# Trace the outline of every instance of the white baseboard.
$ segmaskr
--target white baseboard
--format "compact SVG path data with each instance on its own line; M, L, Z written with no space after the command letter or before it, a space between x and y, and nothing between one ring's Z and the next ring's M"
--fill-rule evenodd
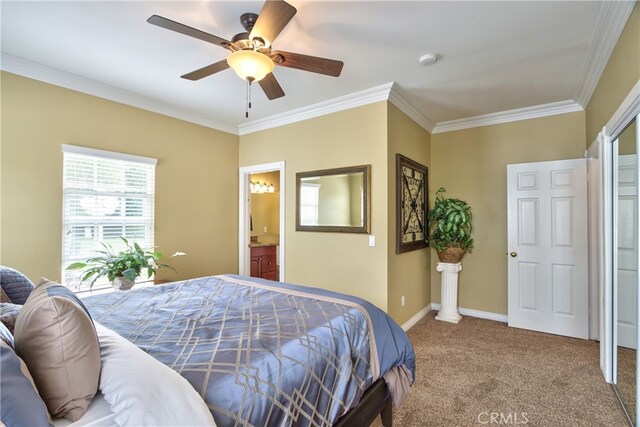
M465 315L478 318L496 321L504 323L508 323L508 316L500 314L472 309L470 309L459 307L458 310L461 315ZM429 305L432 310L439 310L441 306L440 304L433 303Z
M401 326L402 328L405 332L413 326L425 316L426 316L428 312L432 310L432 303L422 309Z

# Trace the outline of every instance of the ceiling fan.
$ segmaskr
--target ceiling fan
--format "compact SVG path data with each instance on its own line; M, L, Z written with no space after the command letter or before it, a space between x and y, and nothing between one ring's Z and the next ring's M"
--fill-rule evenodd
M157 15L152 16L146 21L151 24L208 42L231 51L227 58L181 76L183 78L195 81L229 68L233 69L239 77L248 82L248 108L250 108L250 84L257 80L270 101L285 96L284 92L272 72L275 65L336 77L340 76L344 63L340 61L271 49L275 39L291 20L298 10L283 0L267 0L259 14L245 13L239 19L245 31L233 36L230 41Z

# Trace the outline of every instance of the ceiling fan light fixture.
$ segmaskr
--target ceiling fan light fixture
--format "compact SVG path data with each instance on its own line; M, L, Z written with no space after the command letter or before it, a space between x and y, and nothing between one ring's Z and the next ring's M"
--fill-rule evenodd
M248 50L240 50L232 52L227 58L227 63L242 80L258 81L262 80L267 75L273 71L274 67L274 62L267 56L257 51L246 49Z

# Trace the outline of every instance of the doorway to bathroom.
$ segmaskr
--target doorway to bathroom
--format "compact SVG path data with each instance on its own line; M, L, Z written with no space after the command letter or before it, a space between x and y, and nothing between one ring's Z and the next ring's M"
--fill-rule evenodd
M244 167L240 167L239 204L239 274L271 280L285 281L285 186L284 161Z

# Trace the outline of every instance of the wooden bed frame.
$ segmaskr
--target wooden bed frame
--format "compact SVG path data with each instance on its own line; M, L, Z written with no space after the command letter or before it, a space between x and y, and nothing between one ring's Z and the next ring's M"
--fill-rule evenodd
M383 427L392 427L392 401L386 384L383 378L380 378L369 387L364 393L358 405L350 410L335 423L333 427L341 427L358 426L367 427L380 415Z

